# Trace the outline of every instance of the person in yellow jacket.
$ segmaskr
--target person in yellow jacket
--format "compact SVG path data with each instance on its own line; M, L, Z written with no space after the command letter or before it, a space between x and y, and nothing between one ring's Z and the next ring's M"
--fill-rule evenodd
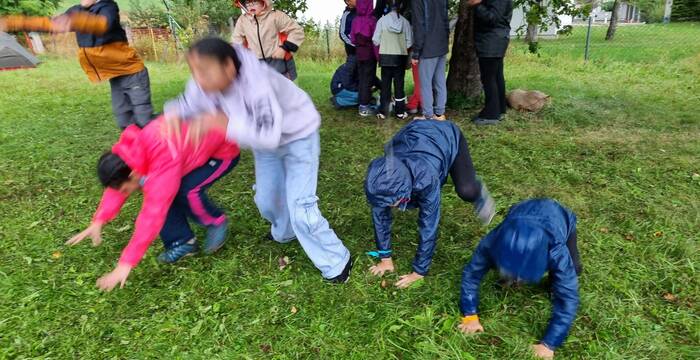
M79 48L78 55L81 67L92 82L109 81L111 87L112 109L118 125L122 130L132 124L143 127L153 118L153 109L151 100L150 81L148 72L142 60L133 48L129 46L126 34L120 23L119 8L114 0L81 0L79 5L72 6L64 14L54 18L13 16L0 18L0 30L9 31L31 31L64 32L75 31Z
M240 7L244 13L236 23L232 37L232 43L243 45L255 53L258 59L267 63L280 73L292 80L296 79L297 75L295 63L292 54L297 51L304 40L304 32L302 27L285 13L274 9L271 0L236 0L236 5Z

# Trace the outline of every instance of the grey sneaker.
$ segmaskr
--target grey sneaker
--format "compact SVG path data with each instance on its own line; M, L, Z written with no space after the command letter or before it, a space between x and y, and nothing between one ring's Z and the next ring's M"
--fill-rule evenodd
M480 188L480 192L479 197L474 204L475 212L477 216L484 226L489 225L495 215L495 202L488 190L486 186L483 182L479 181Z

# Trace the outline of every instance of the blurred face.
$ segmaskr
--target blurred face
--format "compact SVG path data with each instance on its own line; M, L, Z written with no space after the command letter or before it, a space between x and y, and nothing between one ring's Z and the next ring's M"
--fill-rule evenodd
M209 93L216 92L220 92L226 89L235 80L237 73L232 59L227 59L227 62L223 64L217 59L213 57L200 55L192 51L188 56L188 63L193 77L202 90Z
M93 5L98 1L96 0L81 0L80 3L81 6L85 8L87 8Z
M355 8L356 6L356 0L345 0L346 5L351 8Z
M136 191L141 187L140 182L141 176L136 174L132 172L128 180L122 183L119 188L118 191L127 196Z
M264 10L265 5L263 1L261 0L248 0L243 2L247 10L251 15L255 15L259 14L262 10Z

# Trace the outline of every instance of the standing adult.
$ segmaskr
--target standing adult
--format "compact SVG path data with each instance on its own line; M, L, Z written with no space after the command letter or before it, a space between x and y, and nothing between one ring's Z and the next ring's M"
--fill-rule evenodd
M445 120L444 114L447 99L446 76L446 63L449 46L449 29L448 6L447 0L412 0L411 7L414 41L412 55L412 64L418 65L420 83L421 101L423 116L418 118Z
M469 0L469 5L474 7L475 21L475 40L476 50L479 61L482 85L485 93L485 106L473 121L477 125L497 125L505 114L507 109L503 59L509 44L510 24L512 13L512 0Z

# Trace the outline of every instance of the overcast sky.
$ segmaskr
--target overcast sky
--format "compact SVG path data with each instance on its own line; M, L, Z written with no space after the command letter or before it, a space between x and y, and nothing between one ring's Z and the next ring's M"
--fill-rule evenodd
M308 10L304 13L304 17L311 18L315 21L324 24L328 21L333 22L342 15L345 5L343 0L307 0Z

